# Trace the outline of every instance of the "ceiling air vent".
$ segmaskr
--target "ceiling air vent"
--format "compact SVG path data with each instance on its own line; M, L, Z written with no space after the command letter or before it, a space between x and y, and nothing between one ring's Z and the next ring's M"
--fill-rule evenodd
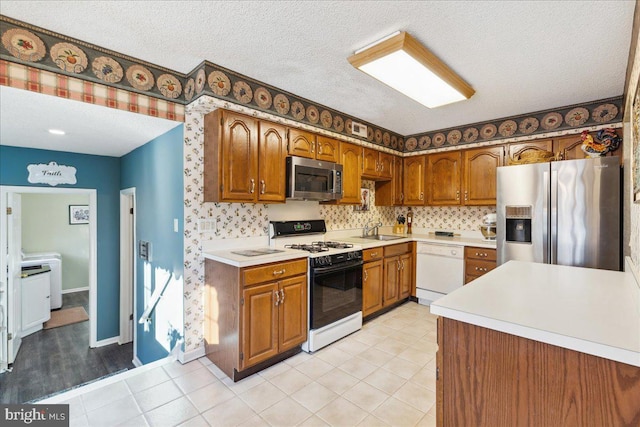
M367 126L356 122L352 122L352 134L358 136L366 138L367 136Z

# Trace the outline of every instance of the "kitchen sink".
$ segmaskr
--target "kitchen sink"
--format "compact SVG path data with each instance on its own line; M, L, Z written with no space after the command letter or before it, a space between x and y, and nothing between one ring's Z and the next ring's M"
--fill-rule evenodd
M405 237L406 236L400 236L388 235L378 234L380 235L360 236L355 236L355 238L359 238L363 239L372 240L387 241L401 239Z

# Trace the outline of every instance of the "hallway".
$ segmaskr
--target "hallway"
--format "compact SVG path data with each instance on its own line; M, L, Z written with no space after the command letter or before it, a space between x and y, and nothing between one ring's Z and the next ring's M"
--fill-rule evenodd
M89 320L79 323L37 332L24 338L11 372L0 373L0 403L24 403L84 384L101 377L136 367L132 364L133 354L132 342L124 345L113 344L93 349L89 348ZM89 312L89 291L63 294L63 309L81 305Z

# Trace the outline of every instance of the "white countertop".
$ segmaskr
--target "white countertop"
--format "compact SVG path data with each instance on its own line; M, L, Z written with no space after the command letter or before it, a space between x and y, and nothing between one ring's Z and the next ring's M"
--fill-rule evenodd
M581 352L640 367L640 288L631 273L515 261L511 261L431 304L431 312L444 317Z
M267 249L267 246L259 247L253 246L255 247L247 247L236 249L231 249L216 251L203 252L204 258L220 262L237 267L245 267L276 262L285 261L302 258L307 258L308 253L304 251L289 249L283 249L280 253L252 256L245 256L233 253L235 251L254 249Z

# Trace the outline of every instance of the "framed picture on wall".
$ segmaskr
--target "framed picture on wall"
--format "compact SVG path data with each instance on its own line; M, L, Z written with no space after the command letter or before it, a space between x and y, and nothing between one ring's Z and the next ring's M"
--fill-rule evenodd
M632 107L632 137L633 141L632 152L632 177L634 200L635 203L640 203L640 78L636 87L636 91Z
M89 224L89 205L69 205L69 224L73 225L82 224Z

